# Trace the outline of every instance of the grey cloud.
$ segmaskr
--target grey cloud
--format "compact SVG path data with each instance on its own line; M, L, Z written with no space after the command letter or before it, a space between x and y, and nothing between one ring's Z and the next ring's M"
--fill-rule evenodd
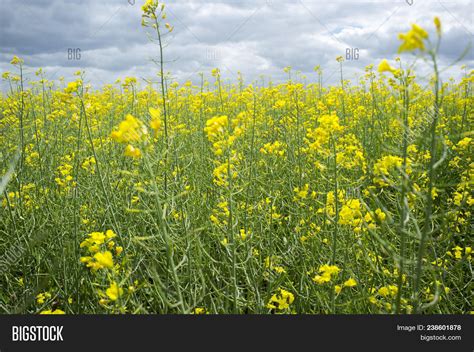
M395 59L399 43L397 33L407 31L413 22L430 29L430 35L434 35L432 20L436 14L442 19L444 34L440 55L441 64L446 65L455 60L472 40L472 1L458 1L447 3L415 1L412 7L404 1L336 1L328 4L314 1L264 0L256 1L242 0L202 1L178 0L169 3L168 20L175 27L166 49L167 67L177 80L196 79L198 71L208 72L214 67L220 67L224 78L233 80L238 70L250 81L258 78L261 74L272 77L276 81L286 79L282 69L288 65L314 79L313 67L319 64L323 67L328 84L338 82L336 56L344 55L346 48L359 48L361 57L356 61L344 62L344 71L350 79L362 74L364 67L370 63L378 63L382 58ZM113 82L118 77L133 75L150 78L157 71L150 59L158 54L157 48L147 40L145 29L140 26L142 1L138 0L132 7L127 0L71 0L67 1L29 0L2 0L2 10L0 14L0 70L11 69L8 63L13 55L21 56L32 70L43 66L49 73L66 76L78 68L84 68L93 84ZM463 63L473 65L472 49L460 63L443 74L459 77L459 65ZM81 48L81 61L68 60L67 48ZM410 60L409 54L403 60Z

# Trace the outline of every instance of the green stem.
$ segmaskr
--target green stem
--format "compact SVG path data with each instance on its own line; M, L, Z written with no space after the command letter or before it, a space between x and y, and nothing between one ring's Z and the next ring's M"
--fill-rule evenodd
M422 272L422 261L428 236L430 232L431 219L433 204L432 192L436 176L434 167L436 158L436 131L439 115L439 73L435 54L431 54L434 66L435 76L435 83L434 88L435 92L434 113L431 129L430 158L428 173L428 185L426 203L424 224L422 232L417 256L415 278L414 289L416 305L415 309L415 313L421 313L421 304L419 296Z

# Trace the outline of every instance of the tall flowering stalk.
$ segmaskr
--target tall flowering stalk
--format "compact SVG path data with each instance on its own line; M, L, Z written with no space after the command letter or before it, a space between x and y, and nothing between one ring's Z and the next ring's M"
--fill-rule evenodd
M406 33L399 34L399 38L402 42L399 48L399 52L413 52L417 51L422 55L427 55L432 62L434 71L434 98L432 119L430 129L430 147L429 151L430 159L428 167L428 184L425 202L426 202L425 210L424 223L421 234L416 261L413 297L415 301L415 312L419 313L422 308L420 301L420 288L422 273L422 266L423 258L428 237L431 232L431 218L433 211L433 195L434 185L436 181L436 174L435 170L440 164L443 159L436 161L437 139L436 132L439 116L439 73L437 61L437 55L441 39L441 24L439 18L435 17L434 22L436 28L437 38L435 45L427 50L425 45L429 43L429 34L420 26L413 24L411 29ZM401 289L403 278L403 259L405 255L405 235L404 233L409 210L406 205L406 194L407 190L405 177L407 164L408 132L408 112L409 104L408 91L409 75L403 76L400 69L395 69L388 64L387 60L383 60L379 66L379 72L387 71L392 73L400 79L400 83L402 87L403 101L403 153L401 199L401 214L400 223L401 241L398 282L398 288L396 300L396 312L399 313L401 297Z
M411 81L410 70L404 71L402 68L400 58L395 59L399 64L399 69L392 67L386 59L382 60L378 68L378 72L390 72L399 82L398 88L400 92L402 104L401 113L401 120L403 125L402 144L402 157L400 175L400 195L399 199L400 209L400 221L398 230L400 237L400 244L398 264L397 292L395 302L395 313L400 313L404 273L406 250L406 243L407 237L406 228L409 218L409 209L407 196L408 190L408 180L407 167L408 151L409 121L409 107L410 103L409 94L409 86Z
M439 116L439 73L437 61L437 55L441 39L441 24L439 18L435 17L434 22L436 27L437 37L436 45L427 52L433 64L434 74L434 90L433 119L431 124L430 137L430 158L428 172L428 187L426 196L425 219L418 251L415 278L414 290L416 306L414 312L419 313L422 307L419 296L422 271L422 262L428 237L431 232L431 218L433 211L433 191L436 180L436 174L435 169L439 166L443 159L436 161L437 137L436 132ZM417 34L426 40L429 36L422 30L417 29ZM419 50L424 50L423 45L421 45Z
M162 104L164 123L165 154L164 162L165 161L164 187L166 192L168 183L167 176L168 156L170 147L169 138L168 113L167 106L167 90L165 82L163 46L163 38L164 34L162 32L163 26L167 29L167 34L172 32L174 27L173 27L168 23L163 23L166 18L165 7L164 3L159 4L158 0L146 0L145 4L142 7L143 14L142 15L142 26L147 27L152 27L156 32L156 37L159 48L159 69L160 83L162 100Z
M25 104L25 96L24 83L23 66L24 60L14 56L10 63L15 66L17 66L20 74L18 78L19 82L18 91L20 98L20 105L18 113L19 121L19 128L20 150L19 168L18 177L18 192L20 195L19 199L21 204L22 199L21 195L22 189L22 180L21 176L24 165L25 153L25 130L24 126Z

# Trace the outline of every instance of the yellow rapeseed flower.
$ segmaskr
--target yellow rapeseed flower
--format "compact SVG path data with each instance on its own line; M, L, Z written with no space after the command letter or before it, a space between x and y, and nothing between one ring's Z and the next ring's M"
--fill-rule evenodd
M161 121L160 116L161 114L159 109L151 108L150 106L149 111L151 117L150 126L154 131L154 133L155 137L158 133L160 129L161 125Z
M119 143L123 143L138 142L147 134L147 130L141 121L136 118L130 114L128 114L125 119L119 124L118 128L111 133L111 138L115 141Z
M39 313L42 315L64 315L65 313L64 311L59 309L54 309L56 310L44 310Z
M412 51L418 49L424 51L425 49L424 40L428 38L428 34L423 28L416 24L412 24L412 29L406 33L400 33L398 37L403 41L397 52Z
M383 59L380 63L378 67L378 72L387 72L395 73L397 70L389 64L387 60L385 59Z
M436 16L434 19L434 22L436 29L438 35L441 35L441 22L439 18L439 17Z
M9 62L13 65L16 65L21 64L25 61L24 60L19 58L20 57L14 56L12 60Z
M284 310L288 308L289 308L290 304L292 304L294 300L294 295L290 292L280 288L279 290L280 292L273 295L272 296L267 304L267 308L271 309Z
M113 301L116 301L123 293L123 289L119 287L119 285L114 281L110 284L109 288L106 289L106 294L109 299Z
M336 275L340 272L340 268L334 265L328 265L326 264L319 267L319 274L314 277L313 281L318 284L323 284L331 281L333 274L334 276Z
M99 252L94 255L94 259L95 259L99 269L102 268L109 268L109 269L113 268L113 256L111 252L110 251L106 251L104 252Z
M131 157L137 159L141 157L141 153L140 149L133 146L129 144L130 145L127 145L124 151L124 155L128 157Z
M346 287L355 287L357 285L357 281L355 279L351 278L350 278L344 282L343 286Z

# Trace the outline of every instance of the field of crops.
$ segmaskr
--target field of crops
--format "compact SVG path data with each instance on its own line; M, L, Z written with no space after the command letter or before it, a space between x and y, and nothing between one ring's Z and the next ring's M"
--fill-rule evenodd
M103 87L90 87L84 71L59 82L48 81L41 70L27 82L28 63L15 56L10 71L2 74L10 89L0 95L0 196L0 313L191 313L195 314L250 313L342 314L353 313L473 313L472 225L473 187L473 72L464 71L462 80L441 82L436 64L437 43L441 34L441 24L435 19L438 37L428 38L424 30L416 25L400 36L402 55L394 68L385 61L369 66L358 83L344 80L344 61L339 57L341 81L337 86L322 86L324 72L316 66L312 84L287 67L288 82L262 85L223 81L218 68L200 82L177 84L164 76L156 85L131 77ZM172 31L151 0L144 9L144 25L155 31ZM432 76L423 82L415 78L410 66L416 56L422 58L417 64L431 67Z

